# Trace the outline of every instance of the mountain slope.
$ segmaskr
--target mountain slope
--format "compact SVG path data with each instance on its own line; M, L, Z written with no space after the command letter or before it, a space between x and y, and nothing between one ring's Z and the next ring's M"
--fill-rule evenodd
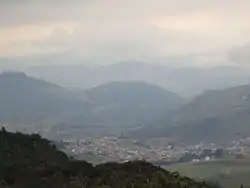
M113 125L132 126L136 126L144 124L149 124L162 115L169 113L175 110L181 106L184 102L184 100L176 94L172 92L165 90L158 86L152 84L148 84L140 82L113 82L101 85L86 91L85 93L87 97L92 103L95 107L95 114L99 119L99 124Z
M250 130L249 126L250 118L250 85L245 85L231 88L224 90L214 91L210 91L196 98L192 101L186 105L171 119L172 129L171 134L177 134L179 138L199 141L201 140L220 141L237 138L250 135Z
M160 115L169 113L176 109L185 101L177 95L152 84L140 83L130 83L114 82L99 86L83 92L73 92L41 80L30 77L22 73L2 73L0 77L0 123L13 127L12 130L24 130L30 132L40 132L50 138L55 137L60 135L64 137L81 137L87 135L119 134L123 131L127 131L127 129L136 129L143 125L151 125Z
M155 187L160 188L170 187L181 188L183 187L190 188L198 187L203 188L216 188L215 186L211 186L203 182L197 182L187 177L180 176L177 172L172 173L149 163L141 161L128 162L123 164L113 163L107 163L94 167L90 164L84 161L77 161L71 160L61 152L51 145L49 141L41 138L37 135L24 135L20 133L9 133L4 130L0 131L0 159L0 187L17 188L30 188L37 187L41 188L50 187L59 188L63 187L68 188L98 188L102 187L111 188L125 188L129 187L142 188L151 188Z
M5 167L12 166L26 166L24 165L38 166L42 163L47 165L54 166L63 165L68 162L68 158L65 154L61 152L56 150L54 146L47 140L41 138L39 134L29 135L25 135L21 133L12 133L8 132L3 128L0 132L0 140L1 138L0 146L1 150L0 151L0 167L7 166Z
M74 95L60 87L41 80L36 79L29 77L22 73L2 73L0 76L0 117L1 123L37 123L41 120L49 118L54 118L56 119L65 118L75 113L78 114L80 111L85 112L87 107L85 102L75 97Z
M168 91L156 85L146 83L142 82L109 82L111 83L104 84L86 91L88 98L98 104L103 105L109 104L126 105L134 105L141 104L145 103L155 105L159 105L163 102L166 104L170 105L170 107L181 104L184 100L176 94L170 91Z

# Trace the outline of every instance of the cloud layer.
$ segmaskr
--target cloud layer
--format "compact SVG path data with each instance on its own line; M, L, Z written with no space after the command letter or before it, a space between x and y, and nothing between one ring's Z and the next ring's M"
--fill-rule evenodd
M208 1L192 0L129 0L125 1L119 0L76 0L72 1L66 0L38 0L34 1L30 0L2 0L0 4L0 57L9 58L22 56L26 57L39 55L60 54L70 54L78 57L84 61L102 62L110 62L128 60L133 59L145 61L159 61L170 56L181 56L196 53L214 53L223 52L235 46L243 45L250 40L250 0L212 0ZM219 60L218 64L223 63Z

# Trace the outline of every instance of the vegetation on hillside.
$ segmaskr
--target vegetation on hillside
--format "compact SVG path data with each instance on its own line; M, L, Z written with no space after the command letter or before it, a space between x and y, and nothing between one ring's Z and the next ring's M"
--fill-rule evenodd
M111 163L102 164L95 167L84 161L76 161L67 157L66 155L56 149L54 145L47 140L43 139L38 135L24 135L20 133L10 133L3 129L0 133L0 179L1 187L12 188L51 188L49 187L58 188L126 188L190 188L215 188L215 187L204 182L200 183L186 177L181 176L176 172L170 172L143 161L128 162L123 164Z

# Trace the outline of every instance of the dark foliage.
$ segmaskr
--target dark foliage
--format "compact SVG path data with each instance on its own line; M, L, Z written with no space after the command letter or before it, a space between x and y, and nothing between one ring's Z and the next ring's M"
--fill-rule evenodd
M212 188L217 186L212 186L206 183L199 183L189 178L180 176L177 172L172 173L162 169L144 161L140 161L128 162L123 164L113 163L107 163L94 167L90 164L84 161L72 161L64 154L56 149L54 145L47 140L43 139L38 135L26 135L19 133L10 133L3 129L0 133L0 187L17 188L72 188L140 188L186 188L190 187L199 188L203 187Z

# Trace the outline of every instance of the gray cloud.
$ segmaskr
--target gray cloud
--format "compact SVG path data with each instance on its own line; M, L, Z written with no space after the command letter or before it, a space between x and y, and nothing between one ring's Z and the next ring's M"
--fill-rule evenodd
M249 67L250 67L250 43L247 44L243 46L237 47L236 47L231 50L230 49L229 56L234 63L235 61L235 63Z
M170 56L181 56L196 53L215 53L217 58L218 53L225 53L228 49L232 48L236 45L243 45L246 41L250 41L250 25L249 21L250 17L250 4L249 0L212 0L208 1L192 0L129 0L125 1L119 0L109 0L105 1L97 0L76 0L72 1L66 0L21 0L2 0L0 3L0 56L8 58L19 56L29 56L58 53L64 53L73 54L85 61L104 61L108 62L119 61L130 59L135 59L145 61L161 61ZM210 59L206 56L197 58L193 64L207 65ZM215 62L213 57L211 60L213 64L223 64L225 60L221 58Z

